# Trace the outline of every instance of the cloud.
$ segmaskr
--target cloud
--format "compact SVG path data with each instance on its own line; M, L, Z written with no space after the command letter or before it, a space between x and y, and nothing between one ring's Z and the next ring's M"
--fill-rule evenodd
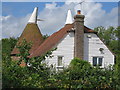
M57 6L57 3L46 4L44 9L40 12L38 14L38 18L45 20L43 21L38 22L38 26L39 26L42 33L45 34L49 34L49 35L57 31L65 25L65 22L68 8L69 9L71 9L73 17L75 15L77 10L80 9L80 5L77 4L79 3L70 2L66 2L65 4L61 6ZM118 14L118 9L117 7L112 9L110 13L108 13L104 10L102 8L102 4L100 3L91 2L87 2L82 5L82 12L85 16L85 25L93 29L94 28L98 26L102 26L106 27L111 26L117 26ZM15 36L13 37L18 37L22 32L26 25L28 20L29 20L30 14L29 14L24 17L18 18L15 17L10 15L6 16L2 16L2 28L3 34L2 32L3 38L8 37Z
M2 21L2 38L14 37L18 37L22 32L24 28L27 23L28 17L31 15L28 15L22 18L17 18L13 16L7 15L9 16L3 16L0 18Z
M49 3L49 6L55 7L51 9L52 8L48 8L48 5L46 5L44 10L41 12L40 12L38 16L39 16L39 18L44 20L46 21L40 22L38 23L39 27L40 25L41 31L44 35L46 33L51 34L62 28L65 24L66 17L67 13L67 10L70 9L73 11L74 11L74 8L71 7L74 7L74 4L70 4L69 6L65 5L64 5L61 7L57 7L56 4L55 5L54 3L50 5ZM55 6L52 6L53 5Z
M55 3L51 3L53 4L46 4L45 8L50 9L55 9L55 8L57 4Z
M39 16L40 18L46 20L43 22L39 22L39 25L41 28L42 33L46 34L44 33L48 32L46 33L51 34L63 27L65 23L67 12L68 9L71 9L72 10L72 14L73 16L75 15L77 10L80 9L80 5L77 4L79 3L76 3L70 2L66 4L61 7L57 7L55 3L51 4L48 4L53 7L55 7L51 9L50 7L48 10L47 6L41 13L40 11ZM85 25L93 29L94 28L98 26L102 26L106 27L111 26L117 26L118 14L118 12L117 7L112 9L110 13L106 13L106 11L102 9L102 4L93 2L86 2L88 3L84 3L82 9L83 12L82 12L85 16Z
M117 26L118 25L117 21L118 23L117 19L118 21L118 8L116 7L112 9L110 13L108 13L104 10L102 8L102 4L93 2L91 3L92 2L89 2L85 3L81 6L83 6L82 9L83 12L82 12L85 16L85 25L93 29L94 28L98 26L102 26L106 27L113 26ZM79 9L80 8L79 5L76 5L75 10Z

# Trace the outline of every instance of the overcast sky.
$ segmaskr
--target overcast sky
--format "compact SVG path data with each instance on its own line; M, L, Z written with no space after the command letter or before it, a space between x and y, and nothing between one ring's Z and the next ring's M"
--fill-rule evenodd
M42 19L45 21L38 22L38 26L39 26L42 33L42 34L46 34L50 35L55 32L57 31L65 25L65 22L68 8L69 9L71 9L73 18L75 14L78 9L81 9L79 4L77 3L79 2L67 2L67 0L66 1L66 2L28 2L7 2L3 2L2 5L2 17L0 17L0 20L2 20L2 38L15 37L19 37L24 29L34 8L34 7L38 7L38 18ZM85 25L93 29L96 27L101 26L107 27L111 26L115 26L115 28L118 24L118 3L116 2L84 2L82 6L82 14L86 15L85 16Z

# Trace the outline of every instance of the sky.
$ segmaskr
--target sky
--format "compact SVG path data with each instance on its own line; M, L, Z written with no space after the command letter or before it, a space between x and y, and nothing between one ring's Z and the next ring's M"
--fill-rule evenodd
M46 34L50 35L57 31L63 27L64 27L67 13L68 9L71 9L73 18L75 14L78 9L81 9L83 14L85 15L85 26L89 27L93 29L96 27L101 26L107 27L112 26L116 27L118 24L118 3L116 2L87 2L83 3L82 8L82 10L78 3L79 2L69 2L65 1L67 2L3 2L2 5L2 15L0 18L0 19L2 22L2 30L2 38L17 37L19 37L27 24L34 7L38 7L38 18L42 19L45 21L38 22L38 25L42 34Z

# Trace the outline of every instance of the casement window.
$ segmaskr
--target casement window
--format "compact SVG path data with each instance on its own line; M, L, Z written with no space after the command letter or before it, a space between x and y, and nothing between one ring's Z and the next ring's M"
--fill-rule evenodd
M58 66L62 66L63 56L58 56Z
M93 57L93 66L98 66L96 65L101 66L102 66L103 58L104 57Z

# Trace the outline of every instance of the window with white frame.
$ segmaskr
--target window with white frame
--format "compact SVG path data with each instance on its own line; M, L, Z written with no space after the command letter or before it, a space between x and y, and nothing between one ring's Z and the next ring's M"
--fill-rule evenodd
M62 66L62 64L63 56L58 56L58 66Z
M98 66L96 65L101 66L102 66L103 58L104 57L93 57L93 66Z

